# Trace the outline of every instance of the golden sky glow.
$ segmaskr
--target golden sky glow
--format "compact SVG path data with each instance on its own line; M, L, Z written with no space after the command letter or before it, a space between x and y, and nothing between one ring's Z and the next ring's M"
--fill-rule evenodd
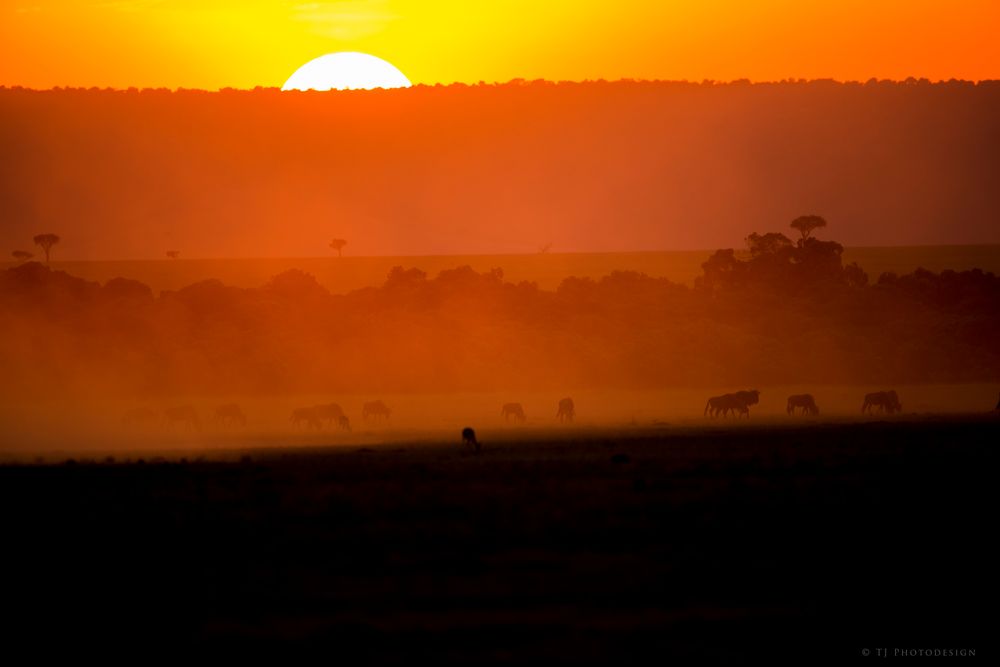
M1000 3L995 0L689 0L341 0L325 2L281 0L0 0L0 85L42 88L65 86L201 88L279 86L302 64L324 53L361 50L394 63L413 83L492 82L515 78L565 80L637 78L703 80L814 78L851 79L925 77L932 79L1000 79Z

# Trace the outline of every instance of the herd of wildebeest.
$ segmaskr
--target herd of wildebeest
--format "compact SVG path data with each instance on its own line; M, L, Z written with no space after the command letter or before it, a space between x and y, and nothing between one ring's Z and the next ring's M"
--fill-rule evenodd
M201 430L203 423L198 411L192 405L182 405L159 411L146 407L130 409L121 419L125 426L148 426L159 425L169 428L181 428L189 430ZM325 427L336 428L348 432L352 430L351 421L341 406L334 402L293 409L288 421L295 427L318 431ZM759 403L760 391L755 389L734 392L711 397L707 400L703 413L704 417L717 418L722 417L749 418L751 407ZM894 414L902 412L902 405L895 389L865 394L861 410L862 414ZM216 407L209 422L217 427L227 428L247 426L248 420L239 404L229 403ZM787 415L818 416L820 411L815 399L811 394L796 394L788 397L786 407ZM388 424L393 411L381 399L364 403L362 410L362 419L366 425ZM501 405L500 417L507 423L523 424L527 422L527 416L522 403L512 402ZM572 423L576 415L573 398L560 399L555 417L561 424ZM462 433L463 442L478 449L479 445L473 429L467 426ZM1000 412L1000 399L995 410Z
M147 426L160 425L170 428L180 427L191 430L200 430L204 424L197 410L192 405L181 405L160 411L147 407L134 408L127 411L121 419L124 426ZM293 409L289 418L291 424L300 428L321 430L325 427L335 427L348 432L352 431L350 419L338 403L326 403ZM246 414L238 404L229 403L218 406L209 420L212 425L225 428L247 426ZM391 408L381 399L364 403L362 410L362 419L367 425L388 424L392 414ZM523 406L519 403L506 403L500 411L506 422L525 423L527 419ZM563 398L559 403L556 418L562 423L572 422L575 415L575 406L572 398Z
M735 417L745 416L749 419L750 407L759 403L760 392L756 390L745 390L709 398L704 409L704 416L716 417L733 415ZM894 414L903 410L896 390L889 390L869 393L865 395L861 410L862 414L872 414L877 409L879 413ZM786 407L787 414L792 415L798 414L815 416L819 415L819 409L814 397L810 394L796 394L788 397Z

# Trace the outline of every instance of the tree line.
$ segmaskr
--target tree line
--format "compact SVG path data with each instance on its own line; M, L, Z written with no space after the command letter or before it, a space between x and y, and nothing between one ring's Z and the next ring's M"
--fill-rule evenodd
M105 391L132 395L200 392L241 393L409 391L475 391L519 389L703 387L803 383L888 383L997 381L1000 377L1000 279L981 270L883 274L873 281L859 266L841 262L842 245L815 236L824 227L817 218L796 220L791 238L780 231L749 235L742 249L720 249L706 261L693 287L631 271L616 271L598 280L569 276L554 290L541 289L533 282L506 282L501 268L482 273L460 266L432 277L417 268L394 267L382 285L334 295L303 271L286 271L257 288L236 288L212 279L155 295L147 285L120 277L99 285L30 261L0 272L0 364L5 370L5 391L21 395Z

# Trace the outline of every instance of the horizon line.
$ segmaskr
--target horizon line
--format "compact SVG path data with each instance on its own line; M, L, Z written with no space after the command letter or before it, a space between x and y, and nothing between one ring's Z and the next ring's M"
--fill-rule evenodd
M139 92L187 92L210 93L239 92L275 92L295 94L362 93L404 91L410 89L527 87L533 85L568 86L593 84L608 85L637 84L646 85L682 85L711 87L736 86L759 86L796 84L875 85L887 84L918 85L966 84L977 85L999 83L1000 78L972 79L949 78L932 80L925 77L911 77L904 79L892 79L873 77L863 81L858 79L814 78L797 78L753 80L746 78L724 80L708 79L697 80L679 79L647 79L637 78L562 80L514 78L506 81L486 82L482 80L472 83L458 81L447 83L415 83L410 86L393 88L309 90L284 90L279 86L267 86L259 85L252 88L242 88L226 86L215 89L159 86L130 86L125 88L109 86L53 86L46 88L37 88L16 84L0 84L0 91L59 92L85 91L134 93Z

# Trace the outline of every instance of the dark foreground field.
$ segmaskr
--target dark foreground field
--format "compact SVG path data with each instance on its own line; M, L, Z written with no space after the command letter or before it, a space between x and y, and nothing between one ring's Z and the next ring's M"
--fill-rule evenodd
M495 662L513 659L565 662L634 662L643 656L742 658L754 654L810 661L860 656L863 647L972 648L987 656L995 613L997 466L1000 420L954 419L780 428L742 428L577 434L492 444L477 458L449 444L256 453L240 462L180 462L0 467L0 517L3 527L3 642L34 641L41 652L56 647L105 654L139 642L145 652L260 650L323 651L319 655L354 663Z

